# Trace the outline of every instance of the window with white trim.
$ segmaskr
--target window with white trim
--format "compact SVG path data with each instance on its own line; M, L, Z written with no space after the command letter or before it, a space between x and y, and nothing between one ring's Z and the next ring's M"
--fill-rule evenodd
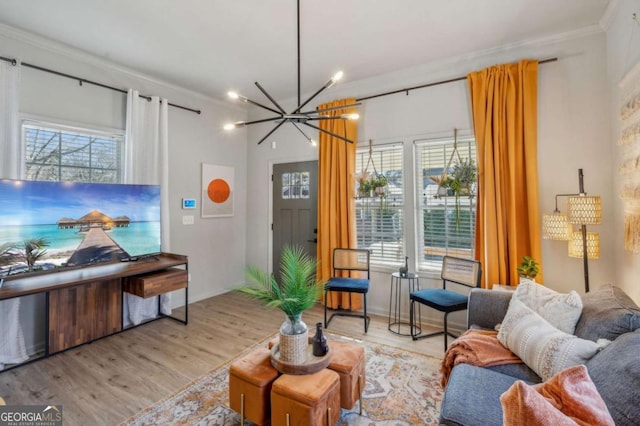
M473 258L474 253L476 202L475 183L470 189L469 195L454 196L450 189L441 188L438 194L438 181L449 176L456 163L473 161L476 165L476 145L473 139L457 140L454 150L454 140L416 140L415 159L416 181L417 240L418 258L417 266L419 270L440 270L443 256L448 255L466 258Z
M28 121L23 123L22 128L23 145L25 149L25 178L29 180L90 182L105 183L121 183L122 175L124 140L123 134L96 131L89 129L74 128L48 123Z
M371 158L372 162L369 161L369 148L356 150L356 174L360 175L365 170L372 176L377 173L386 177L387 185L384 197L373 193L369 196L356 196L356 223L358 248L370 249L371 253L371 264L396 266L404 263L404 214L403 155L403 148L401 143L396 144L378 145L372 147Z

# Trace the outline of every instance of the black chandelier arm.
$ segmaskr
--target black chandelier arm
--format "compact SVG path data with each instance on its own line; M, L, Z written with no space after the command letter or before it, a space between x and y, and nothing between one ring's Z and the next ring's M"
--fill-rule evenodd
M298 126L298 124L292 121L291 122L305 138L310 142L313 140Z
M302 124L304 124L319 131L324 133L342 140L349 143L354 143L353 141L347 138L327 130L321 128L312 124L306 122Z
M341 109L344 109L361 105L362 104L361 102L357 102L357 103L341 106L319 109L301 112L299 113L301 114L305 114L305 115L318 113L319 114L326 112L333 111Z
M308 117L307 120L309 121L328 120L348 120L348 118L339 116L332 117L330 116L320 116L316 117Z
M245 122L241 122L241 125L248 125L262 123L266 122L273 121L283 118L283 117L281 114L275 117L271 117L263 119L261 119Z
M244 99L246 102L264 109L277 114L282 114L282 112L266 106L262 104L252 100L248 98L244 98Z
M297 113L306 105L313 99L323 91L332 85L333 81L331 78L328 82L312 95L304 102L297 107L297 109L291 114L295 114Z
M272 96L270 96L268 92L256 81L254 83L265 96L279 109L282 114L286 113L284 109L275 101Z
M259 145L270 136L288 120L284 120L279 123L269 132L258 142L258 146Z

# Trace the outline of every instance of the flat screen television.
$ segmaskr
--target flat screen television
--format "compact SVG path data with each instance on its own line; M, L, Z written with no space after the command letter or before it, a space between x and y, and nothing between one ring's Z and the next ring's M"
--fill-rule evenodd
M0 277L27 272L54 270L115 261L130 260L160 252L161 231L160 222L160 187L155 185L110 184L13 180L0 180Z

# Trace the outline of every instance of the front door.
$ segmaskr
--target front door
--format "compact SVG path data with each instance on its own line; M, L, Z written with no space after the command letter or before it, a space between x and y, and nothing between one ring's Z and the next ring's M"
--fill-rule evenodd
M282 249L286 245L303 247L307 254L316 258L317 228L317 191L318 161L313 161L292 163L274 164L273 169L273 273L279 278L279 267Z

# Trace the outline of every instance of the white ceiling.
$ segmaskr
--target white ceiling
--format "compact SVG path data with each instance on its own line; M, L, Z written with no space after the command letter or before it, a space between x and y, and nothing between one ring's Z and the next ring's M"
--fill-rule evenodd
M259 101L264 99L252 82L258 81L277 99L291 98L296 95L296 0L0 0L0 22L52 39L171 83L217 98L223 98L229 87ZM301 31L302 93L312 92L321 86L335 71L342 69L348 82L437 60L570 31L598 24L610 0L301 0Z

